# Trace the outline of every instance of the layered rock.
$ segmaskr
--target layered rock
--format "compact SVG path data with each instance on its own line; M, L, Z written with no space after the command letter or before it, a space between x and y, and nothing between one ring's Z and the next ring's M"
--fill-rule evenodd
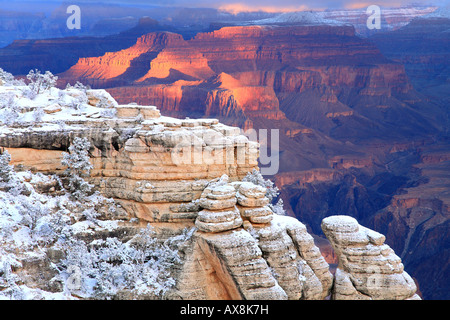
M371 299L375 300L384 299L393 300L420 299L416 293L417 288L413 280L405 271L401 260L389 246L385 244L385 236L362 226L353 218L348 216L332 216L322 220L322 229L330 241L339 260L339 264L336 272L332 298L339 300L361 300Z
M332 277L327 264L314 243L311 236L306 232L306 227L295 219L276 215L269 224L253 224L250 232L258 239L258 244L274 275L280 285L285 291L289 299L322 299L328 296L332 283Z
M244 182L238 184L238 190L236 196L238 204L242 207L241 211L241 215L252 223L257 224L266 224L271 222L273 218L273 213L272 208L268 207L269 201L266 195L266 189L263 187L255 185L252 183L248 183Z
M204 244L202 250L213 256L219 255L226 261L230 259L234 261L229 268L243 268L249 275L251 265L251 274L255 274L254 264L262 264L254 261L250 262L239 257L242 250L254 252L258 261L262 258L264 268L258 272L258 278L269 278L258 285L252 282L251 291L245 292L250 278L242 278L246 280L240 287L246 298L265 297L268 293L262 293L268 290L278 292L278 298L297 299L323 299L328 295L332 284L332 276L325 261L310 235L306 231L306 227L295 219L286 217L274 216L272 209L268 206L269 200L265 197L267 189L249 182L236 182L228 183L227 177L223 177L218 181L213 181L212 186L208 186L203 193L198 204L205 209L199 212L195 222L196 227L202 232L208 235L201 236ZM229 234L225 231L236 229L232 234L241 234L242 230L241 225L253 236L253 249L248 249L247 240L232 250L223 248L223 241L212 236L221 232ZM267 287L264 291L254 289L259 286ZM243 271L237 272L238 282Z
M62 172L61 159L61 152L69 147L74 137L86 137L91 143L91 151L93 168L90 181L105 195L119 200L130 216L152 221L194 220L197 213L196 208L187 206L192 200L198 199L211 179L227 174L231 180L241 179L250 171L257 167L258 143L240 135L239 129L223 125L215 119L178 119L162 117L155 106L119 105L104 90L89 90L85 93L75 89L65 90L67 101L84 99L85 103L82 107L90 112L72 111L72 101L66 105L60 101L60 110L45 115L40 126L46 126L46 130L35 130L29 126L13 129L3 129L0 138L0 146L5 147L13 156L12 162L34 170L53 173ZM59 92L49 94L48 105L52 105ZM62 126L61 119L62 115L68 115Z
M294 186L302 185L298 190L283 189L285 203L293 203L292 212L319 234L321 219L330 214L349 214L386 235L389 243L411 267L410 272L421 284L430 287L422 292L439 297L445 295L442 288L441 255L448 255L445 249L445 240L437 235L448 225L446 203L434 200L418 201L415 195L403 195L402 187L422 181L403 181L415 175L414 169L410 172L392 170L392 157L409 160L419 152L415 147L404 151L408 156L390 150L393 141L410 142L449 127L443 121L449 117L426 98L413 91L408 76L419 91L441 99L446 98L445 77L437 77L449 60L446 50L442 50L449 19L416 19L406 27L392 33L374 36L372 43L355 37L352 28L339 26L229 27L209 33L202 33L187 42L171 33L173 41L147 55L136 58L126 71L119 76L121 87L110 89L111 93L124 104L130 101L158 105L164 115L180 117L217 117L223 122L247 128L280 128L281 171L292 171L282 177L297 175L294 171L334 167L331 171L339 179L331 178L329 183L316 183L324 179L316 173L313 178L297 179ZM435 195L440 190L432 187L427 190L421 188L420 195ZM140 43L153 48L151 35ZM116 61L126 58L126 54L115 52ZM89 78L93 85L99 85L98 79ZM382 16L391 19L389 9ZM430 265L435 266L433 272L427 272ZM135 83L147 74L145 81ZM385 155L379 156L382 147ZM372 143L378 146L370 149ZM210 69L215 73L211 78Z
M225 181L220 181L212 184L214 186L208 186L203 192L199 201L199 205L204 209L199 212L195 222L196 227L201 231L206 232L221 232L238 228L238 227L242 226L243 221L236 206L235 207L236 201L235 191L233 187L225 184Z
M446 289L449 282L445 275L449 269L448 262L450 255L447 244L449 240L448 231L450 211L450 162L447 158L450 154L447 147L441 144L423 147L421 154L421 163L415 164L414 168L420 169L420 174L414 184L409 184L402 193L393 196L388 206L373 216L370 227L386 235L389 245L398 253L410 275L420 283L420 291L424 299L443 299L449 296Z
M116 52L107 52L102 56L98 57L80 58L76 66L63 73L63 77L83 79L93 78L104 81L113 79L123 75L124 79L137 77L143 72L139 69L148 65L156 55L168 45L174 42L183 42L182 36L167 32L159 32L149 34L138 38L136 44L126 49Z
M208 262L202 267L208 274L213 273L226 288L227 296L232 299L265 300L284 300L288 298L286 294L272 274L267 262L263 257L260 249L254 238L246 231L241 228L236 230L226 232L219 235L215 235L211 233L199 233L197 242L202 254ZM210 299L215 297L206 295Z

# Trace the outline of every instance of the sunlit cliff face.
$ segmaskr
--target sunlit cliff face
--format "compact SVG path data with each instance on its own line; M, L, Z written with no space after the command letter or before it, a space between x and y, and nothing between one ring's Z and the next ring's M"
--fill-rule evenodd
M337 97L344 87L364 89L365 95L391 95L391 90L407 93L410 89L402 68L386 60L372 44L355 36L353 28L348 26L332 27L326 25L280 28L259 26L227 27L208 33L200 33L192 40L184 40L180 35L168 32L150 33L139 38L134 46L117 52L111 52L99 57L81 58L77 64L60 76L69 80L78 79L93 85L108 86L139 85L134 89L117 89L116 93L119 100L129 98L140 103L157 105L165 112L189 113L194 106L210 116L219 115L240 118L242 112L249 116L275 120L287 119L281 108L284 100L291 101L298 94L318 89L318 101L326 105L323 121L314 120L309 114L305 116L322 129L332 127L335 117L359 116L338 101ZM375 65L366 66L368 62Z

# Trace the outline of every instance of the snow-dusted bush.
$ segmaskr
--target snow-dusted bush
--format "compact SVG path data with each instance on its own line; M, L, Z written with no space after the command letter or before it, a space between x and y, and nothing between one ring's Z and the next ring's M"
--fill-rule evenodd
M18 268L22 267L22 265L15 255L7 252L2 248L0 246L0 288L4 288L6 289L1 291L1 295L9 298L10 299L21 300L24 296L22 291L17 284L20 283L20 278L15 274L12 271L13 268Z
M115 117L117 113L117 109L113 108L108 108L110 109L104 109L100 112L100 116L103 118L113 118ZM104 105L103 106L104 102L102 99L97 105L97 107L102 108L106 107L108 106Z
M44 112L42 107L37 107L33 112L32 117L32 123L41 122L44 115Z
M180 234L164 240L158 238L150 225L127 242L123 242L118 238L95 239L96 230L113 230L119 226L115 221L103 221L98 218L109 207L115 207L114 201L97 194L93 194L81 200L75 199L63 191L49 194L38 192L42 186L58 184L59 178L38 173L24 172L16 172L9 163L10 157L7 152L3 152L0 158L2 180L14 181L17 188L29 190L27 192L15 194L5 188L0 188L0 299L23 299L46 298L71 299L78 297L93 299L106 299L115 298L123 292L128 292L137 297L163 298L175 284L176 273L181 267L184 249L196 228L186 229ZM60 258L51 264L57 274L53 279L61 284L62 292L50 293L38 288L34 289L28 287L26 277L16 271L22 267L20 261L24 257L38 253L45 259L49 252L59 252ZM75 143L70 155L76 155L80 157L67 160L79 175L91 169L87 162L87 149L89 145L85 139ZM93 235L94 239L80 236L86 233Z
M68 177L69 186L68 187L71 194L75 199L82 199L86 196L91 193L93 186L84 180L83 178L88 177L93 166L90 162L88 150L89 152L90 144L86 138L80 138L78 137L73 140L72 144L69 148L69 153L63 153L62 165L67 166L65 173Z
M162 243L158 241L152 228L149 224L146 229L141 230L141 232L128 242L124 243L115 238L108 238L104 240L96 240L88 246L81 240L71 240L64 244L67 254L66 258L62 262L62 268L66 270L64 274L66 286L68 291L83 297L107 299L113 298L119 291L128 290L139 295L149 295L163 297L175 284L175 280L171 277L171 273L181 261L179 252L182 247L192 236L194 228L190 230L185 229L181 235L170 238Z
M13 166L9 164L11 160L11 157L7 150L3 150L5 151L0 150L0 185L9 183L13 176Z
M56 86L56 84L58 77L54 75L49 71L47 71L43 74L37 69L33 70L30 70L30 71L27 76L27 78L29 81L28 87L32 90L31 91L37 94L42 93L42 92L50 89L51 88Z
M2 124L10 126L15 124L19 120L20 114L20 109L15 99L15 95L12 93L6 93L8 94L4 94L0 95L0 121Z
M25 84L23 80L21 79L15 79L15 77L10 73L0 68L0 85L13 86L24 86Z
M253 183L253 184L265 187L267 189L266 196L270 201L271 201L278 196L279 190L270 179L264 179L264 178L260 172L254 168L252 172L248 172L246 176L244 177L242 181L249 182Z
M253 168L253 171L248 173L242 180L246 182L251 182L256 185L264 187L268 190L266 192L266 196L272 204L268 204L275 213L281 215L285 215L286 213L283 207L283 201L280 197L277 202L278 203L273 203L275 199L279 196L279 190L270 179L265 179L259 171Z
M280 197L277 202L274 204L269 204L269 205L272 209L275 214L282 215L286 215L286 212L284 208L284 203L282 199Z
M66 88L67 89L69 89L74 88L82 91L85 92L88 90L92 89L91 88L89 85L85 85L82 83L78 81L76 81L76 82L73 86L69 83L67 83Z
M27 189L19 180L14 170L13 166L9 164L11 157L7 150L0 150L0 188L5 191L6 191L12 196L18 196L22 193L27 191Z
M24 97L30 100L34 100L37 96L37 93L35 91L28 87L26 87L22 89L23 98Z
M11 84L15 80L14 76L10 73L7 72L1 68L0 69L0 84Z

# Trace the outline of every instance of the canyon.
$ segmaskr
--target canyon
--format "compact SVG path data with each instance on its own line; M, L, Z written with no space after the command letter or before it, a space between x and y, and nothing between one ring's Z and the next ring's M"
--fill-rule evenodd
M174 30L140 28L118 46L115 41L98 51L84 52L85 48L98 50L97 46L88 41L79 46L79 51L57 69L60 85L80 81L95 88L105 88L118 103L126 105L132 103L157 106L163 116L178 118L216 118L226 125L237 126L244 130L279 129L280 171L271 178L279 189L289 215L301 221L312 235L330 266L338 266L338 257L325 237L321 221L331 215L348 215L356 218L358 222L386 236L386 243L398 253L410 274L419 285L420 293L426 299L446 299L449 285L445 275L448 269L448 171L450 158L447 76L448 53L446 35L449 19L429 19L425 16L432 8L406 11L401 18L390 17L394 31L360 35L364 30L361 25L335 24L274 23L218 26L189 38ZM134 202L143 197L129 194L128 204L147 219L151 216L171 220L175 213L162 210L150 213ZM360 17L337 12L327 12L321 16L347 22ZM10 51L11 60L2 59L3 69L18 67ZM104 193L112 196L127 184L120 187L104 187ZM343 283L348 283L346 271L339 271ZM51 57L41 66L56 64ZM27 72L31 64L15 71ZM137 145L126 148L146 148L136 141ZM424 15L423 19L412 19L417 15ZM116 148L120 148L120 141L115 141Z
M280 172L274 178L282 192L282 196L290 214L305 222L314 234L321 236L320 221L331 213L354 216L376 230L387 234L387 242L406 255L423 257L421 247L410 242L394 245L398 239L409 238L417 232L425 238L444 227L448 216L447 209L438 209L431 214L426 233L415 225L406 227L401 237L397 231L386 231L406 225L399 217L386 226L386 216L398 215L399 209L387 209L397 205L396 194L410 192L408 187L429 180L425 164L421 165L420 155L447 126L445 119L445 107L437 100L415 90L402 64L386 58L372 42L356 37L354 29L348 26L251 26L247 27L226 27L214 32L199 34L191 40L185 40L172 33L152 34L164 41L143 37L133 46L109 56L80 59L78 63L60 76L64 80L79 79L94 86L109 87L108 91L121 103L133 101L142 104L159 105L163 114L176 117L216 117L228 124L239 126L244 129L280 129ZM438 250L435 257L429 251L419 264L414 275L421 282L423 270L434 263L444 253ZM437 197L446 203L446 196L442 193L435 194L429 182L422 193L414 193L418 199ZM427 290L426 284L422 291L431 298L445 293ZM103 72L115 72L114 76L94 75L97 68ZM446 282L445 277L440 273L433 278L435 283ZM146 41L147 52L136 58ZM309 171L315 177L310 180L304 178ZM119 69L136 63L137 68ZM441 148L448 153L445 141ZM445 170L447 161L440 166ZM286 177L292 177L287 184Z
M159 106L163 115L178 117L216 117L228 125L236 125L244 129L280 129L280 171L274 178L291 215L305 222L315 235L324 236L320 227L321 220L331 214L346 214L357 218L376 230L387 234L387 242L406 255L423 257L421 246L409 242L393 245L400 239L412 237L416 232L421 241L444 227L448 217L447 207L442 205L423 221L430 219L426 232L416 224L407 224L402 235L394 230L406 224L396 217L387 227L387 216L398 215L399 209L388 209L398 206L397 194L410 193L414 185L423 184L423 193L413 193L420 199L436 197L446 203L445 193L435 193L426 169L430 164L423 164L421 154L434 147L436 138L448 127L446 107L438 100L416 90L401 62L387 59L373 42L356 36L352 26L322 26L232 26L208 33L201 33L189 41L173 33L156 33L142 37L130 48L96 58L84 58L60 76L67 81L79 80L95 87L105 87L121 103L134 102ZM420 263L411 261L417 268L413 275L420 284L425 267L435 264L437 259L446 260L445 239L435 256L428 252ZM421 291L431 297L446 295L427 289L426 285ZM434 274L434 283L446 282L445 276ZM449 154L448 144L444 141L440 146L442 153ZM441 167L445 171L447 161L443 160Z

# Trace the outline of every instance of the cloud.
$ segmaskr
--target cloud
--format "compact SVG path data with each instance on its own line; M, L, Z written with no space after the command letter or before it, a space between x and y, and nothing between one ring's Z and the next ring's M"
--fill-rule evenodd
M241 12L255 11L276 12L281 12L300 11L311 10L311 8L305 5L294 5L296 6L288 5L276 5L278 6L261 4L255 5L251 5L244 3L227 3L221 5L216 9L218 9L235 14Z

